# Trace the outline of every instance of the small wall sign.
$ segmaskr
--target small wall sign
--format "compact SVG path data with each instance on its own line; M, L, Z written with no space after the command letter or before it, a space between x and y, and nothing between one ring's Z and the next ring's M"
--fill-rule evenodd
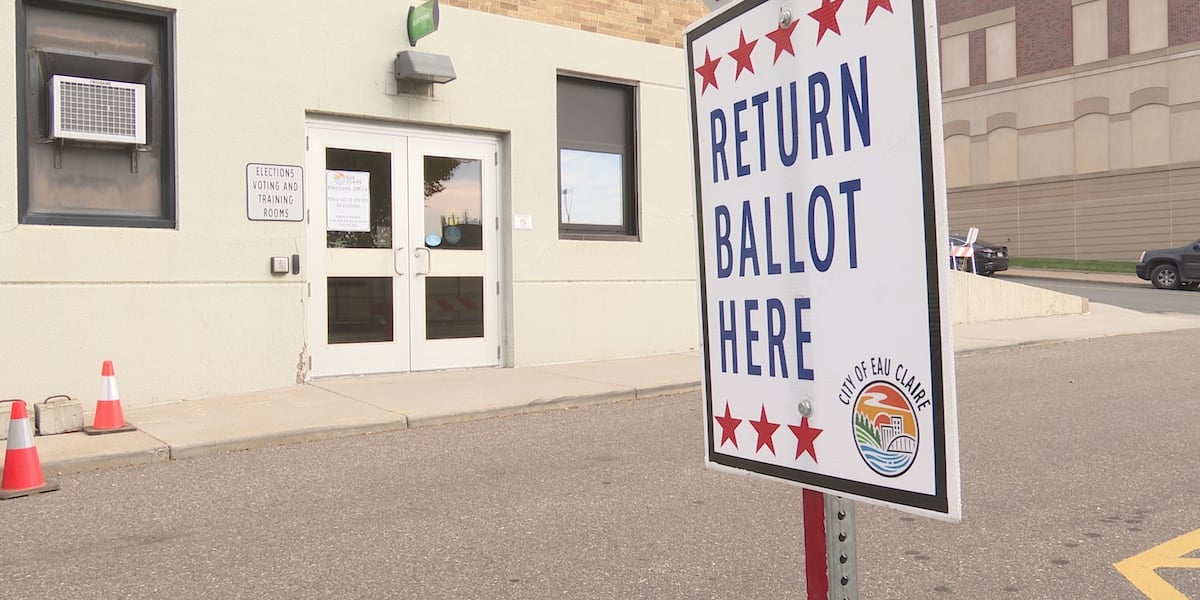
M429 35L438 29L440 18L440 12L438 0L428 0L420 5L410 7L407 18L407 31L411 47L415 47L418 40Z
M298 222L304 220L303 170L300 166L248 163L246 167L246 182L247 216L249 220L264 221L287 221Z

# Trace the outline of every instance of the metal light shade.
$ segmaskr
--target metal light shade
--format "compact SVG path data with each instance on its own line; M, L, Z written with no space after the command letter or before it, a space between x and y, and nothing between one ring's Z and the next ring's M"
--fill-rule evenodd
M395 76L397 80L433 83L447 83L457 78L449 56L425 53L410 50L397 53L395 61Z

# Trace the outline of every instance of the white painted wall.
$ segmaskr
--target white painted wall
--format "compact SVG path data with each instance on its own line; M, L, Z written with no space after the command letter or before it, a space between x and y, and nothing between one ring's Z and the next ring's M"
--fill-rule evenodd
M11 128L0 128L0 302L6 316L0 353L0 395L35 400L63 392L93 402L102 359L114 359L125 405L140 405L294 384L306 341L306 275L270 276L268 257L305 253L305 224L247 221L244 172L247 162L304 165L304 123L309 114L499 132L504 140L507 166L500 214L532 214L534 229L514 231L505 224L511 330L506 333L508 363L527 365L683 351L698 346L691 155L684 58L680 50L442 6L441 30L421 41L417 50L451 56L459 79L436 88L434 98L397 95L391 67L396 52L409 49L403 25L409 3L372 0L331 13L325 3L303 0L161 2L177 9L178 229L169 230L18 225L14 138ZM612 78L639 84L641 241L631 242L559 240L557 229L555 79L558 71ZM15 121L14 15L0 10L0 119Z

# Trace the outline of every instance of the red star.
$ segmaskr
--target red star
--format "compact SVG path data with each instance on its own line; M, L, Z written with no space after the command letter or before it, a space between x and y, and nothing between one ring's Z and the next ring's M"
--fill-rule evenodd
M705 62L694 70L702 77L702 95L710 85L715 89L719 89L716 76L715 71L721 59L721 56L714 60L711 57L706 47L705 56Z
M751 54L758 40L756 40L747 44L744 36L744 32L740 31L739 34L740 39L738 47L734 50L729 52L729 56L733 57L736 61L735 81L743 70L748 70L753 74L754 70L751 58Z
M756 431L758 435L756 447L756 451L761 450L765 445L774 456L775 452L773 444L773 434L780 426L780 424L768 422L765 410L765 404L761 409L760 421L751 420L750 422Z
M735 431L742 421L741 419L731 418L730 409L727 401L726 403L724 416L716 416L715 418L719 424L722 430L721 435L721 440L718 446L722 446L727 441L731 441L736 449L737 447L737 441Z
M891 0L867 0L868 3L867 8L866 18L865 22L868 22L877 8L884 8L890 13L895 14L891 5Z
M784 51L795 56L791 38L793 32L799 21L794 20L786 27L780 26L778 29L767 34L765 36L775 43L775 48L773 65Z
M817 41L818 46L826 30L831 30L840 36L840 28L835 15L845 0L822 0L822 5L817 9L807 14L819 22Z
M802 454L807 453L811 456L814 462L818 462L815 451L814 441L824 430L810 427L808 421L808 417L803 417L800 426L788 425L789 428L797 438L797 446L795 458L798 460Z

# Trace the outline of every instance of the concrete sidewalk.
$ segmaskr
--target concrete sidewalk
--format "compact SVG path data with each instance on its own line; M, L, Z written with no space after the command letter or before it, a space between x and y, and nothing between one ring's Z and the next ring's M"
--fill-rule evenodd
M136 431L93 436L75 433L36 437L35 442L47 476L236 450L470 420L531 411L641 398L700 387L702 365L698 351L640 358L525 368L499 368L359 377L326 380L269 391L196 400L126 410L126 420L140 428ZM1086 314L960 324L954 326L955 353L961 355L1033 344L1200 327L1200 315L1147 314L1094 303Z

